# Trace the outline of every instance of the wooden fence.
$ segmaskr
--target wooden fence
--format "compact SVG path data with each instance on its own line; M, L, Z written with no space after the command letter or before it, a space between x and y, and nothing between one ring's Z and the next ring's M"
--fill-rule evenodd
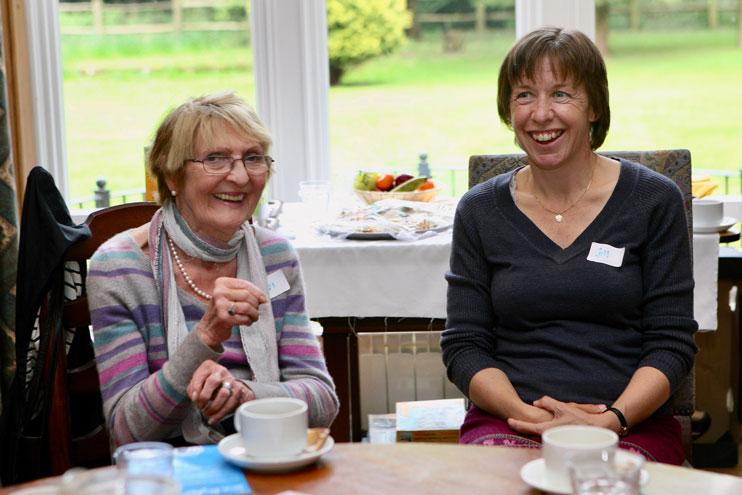
M67 35L137 34L160 33L190 31L240 31L249 29L249 22L247 14L244 21L216 21L188 22L184 21L184 12L190 9L223 8L234 5L234 2L229 2L217 0L170 0L147 3L115 4L107 4L100 0L90 0L89 2L71 3L59 3L59 13L87 13L92 15L92 26L86 27L62 26L60 34ZM163 13L170 13L170 22L126 24L110 25L105 22L106 14L114 14L133 15L158 12ZM249 11L249 0L244 0L243 7L245 14Z
M184 21L184 12L190 9L221 8L236 5L228 0L163 0L149 3L107 4L102 0L91 0L87 2L59 4L60 13L72 13L89 14L92 18L92 25L83 27L63 26L61 30L62 34L84 35L97 34L137 34L194 31L237 31L250 29L246 14L243 21L213 21L191 22ZM641 5L640 0L632 0L626 5L612 5L610 12L611 16L627 16L631 29L640 29L642 15L664 15L697 13L706 14L708 27L713 29L718 26L720 12L742 12L742 0L708 0L668 5L663 4ZM488 11L483 4L477 4L474 11L454 13L418 13L413 17L416 28L424 24L452 25L469 24L478 31L486 31L488 22L497 21L514 22L515 15L513 9ZM137 15L144 13L169 13L169 22L131 23L111 25L105 22L107 14ZM242 2L245 13L249 12L249 0ZM742 22L738 23L742 32Z

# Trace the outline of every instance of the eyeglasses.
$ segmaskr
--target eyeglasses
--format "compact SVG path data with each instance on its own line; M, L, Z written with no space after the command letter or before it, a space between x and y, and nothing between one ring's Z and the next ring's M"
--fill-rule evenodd
M248 155L238 158L234 158L230 156L218 155L209 155L202 160L192 159L185 160L192 162L201 163L205 172L214 175L225 175L229 173L233 170L235 163L240 162L244 165L246 170L249 175L259 176L265 174L269 170L270 166L275 160L268 155Z

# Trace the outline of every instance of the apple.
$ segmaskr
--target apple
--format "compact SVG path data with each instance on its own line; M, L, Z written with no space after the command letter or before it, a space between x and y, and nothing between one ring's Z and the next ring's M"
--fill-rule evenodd
M394 180L394 187L398 186L403 183L413 178L413 176L408 174L403 173L396 176Z

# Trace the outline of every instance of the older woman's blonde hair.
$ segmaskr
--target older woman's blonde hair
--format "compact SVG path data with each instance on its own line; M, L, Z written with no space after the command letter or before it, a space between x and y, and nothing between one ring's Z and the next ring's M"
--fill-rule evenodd
M171 194L166 179L172 179L179 184L182 180L187 160L195 158L194 154L196 143L212 141L220 126L227 125L245 138L257 140L264 152L268 154L272 141L270 133L253 108L233 92L225 91L190 99L170 112L160 125L157 131L147 159L147 168L152 177L156 177L160 203L170 200Z

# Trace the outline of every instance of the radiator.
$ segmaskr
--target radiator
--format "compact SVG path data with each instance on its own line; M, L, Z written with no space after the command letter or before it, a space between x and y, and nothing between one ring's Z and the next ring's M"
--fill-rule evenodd
M447 379L439 345L441 332L416 332L412 333L358 333L360 402L362 429L367 430L368 414L382 414L395 412L395 404L400 401L427 400L464 397L462 393Z

